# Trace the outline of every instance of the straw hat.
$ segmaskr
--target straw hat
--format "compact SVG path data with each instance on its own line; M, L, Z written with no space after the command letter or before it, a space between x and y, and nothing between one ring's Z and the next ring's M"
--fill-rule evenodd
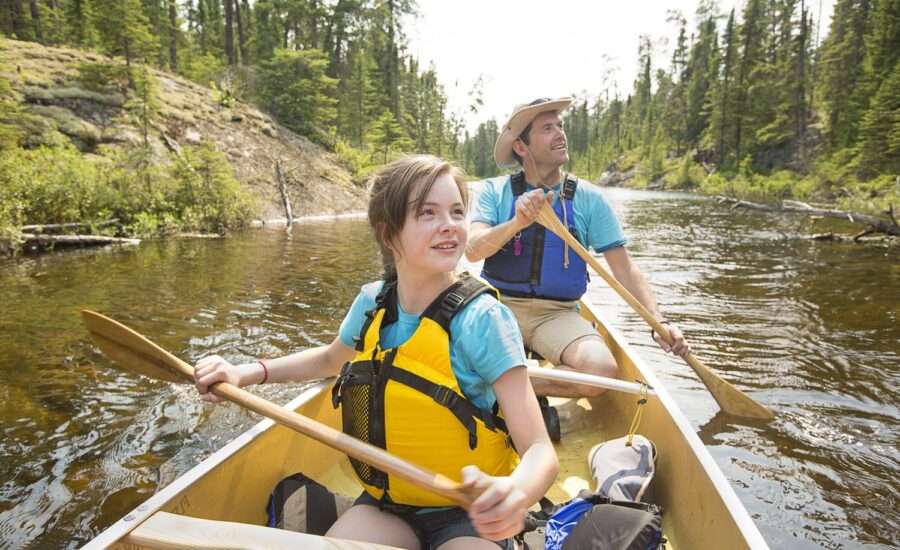
M556 99L544 98L537 99L528 104L520 104L515 107L508 121L504 126L496 142L494 150L495 161L502 167L513 165L516 161L513 152L512 145L526 127L538 115L543 112L552 111L560 113L568 107L572 101L572 97L564 97Z

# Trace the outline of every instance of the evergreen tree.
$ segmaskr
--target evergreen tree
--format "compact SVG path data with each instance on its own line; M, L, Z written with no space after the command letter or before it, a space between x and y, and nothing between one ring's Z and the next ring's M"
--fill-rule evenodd
M395 154L412 151L414 144L394 117L390 110L385 110L377 120L372 124L367 138L373 149L374 153L379 155L375 161L385 163Z
M261 84L261 97L265 105L288 126L305 135L313 136L323 142L327 142L333 134L337 100L333 96L337 81L325 74L328 60L324 53L318 50L295 51L280 49L274 52L274 56L263 64L260 70Z
M870 0L837 0L830 27L830 32L821 49L819 82L821 98L826 112L826 134L830 148L834 151L853 145L857 137L858 125L865 107L860 94L854 93L863 75L863 64L865 57L865 43L864 38L867 33Z
M130 67L132 61L151 61L157 52L158 43L153 33L149 19L143 12L140 0L109 0L108 4L96 14L96 27L102 44L108 52L117 55L121 55L125 58L126 64Z

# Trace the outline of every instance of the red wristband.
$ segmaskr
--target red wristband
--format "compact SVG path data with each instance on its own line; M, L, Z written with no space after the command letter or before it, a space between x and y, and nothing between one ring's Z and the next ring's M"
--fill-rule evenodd
M268 369L264 362L262 361L257 361L258 365L259 364L263 367L264 373L264 377L262 381L257 384L261 385L266 383L268 376Z

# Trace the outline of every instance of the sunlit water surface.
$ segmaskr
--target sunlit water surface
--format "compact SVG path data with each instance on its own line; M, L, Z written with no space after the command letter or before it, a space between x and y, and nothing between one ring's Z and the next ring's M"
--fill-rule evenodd
M113 368L91 344L77 314L83 308L96 309L126 323L189 362L215 352L237 361L274 356L330 342L360 285L372 279L380 266L364 219L296 224L289 236L280 230L254 230L228 238L147 242L135 247L79 251L0 261L0 434L0 547L76 548L259 419L235 406L204 406L191 388L145 379ZM645 326L598 277L589 293L666 385L715 458L771 546L795 548L886 548L898 546L898 386L900 382L900 252L855 245L810 242L797 233L799 218L732 211L711 200L684 195L606 190L630 238L629 251L649 278L668 318L678 323L691 340L699 358L777 414L770 425L748 425L722 414L689 367L657 350ZM252 390L280 404L295 396L298 387L268 386Z

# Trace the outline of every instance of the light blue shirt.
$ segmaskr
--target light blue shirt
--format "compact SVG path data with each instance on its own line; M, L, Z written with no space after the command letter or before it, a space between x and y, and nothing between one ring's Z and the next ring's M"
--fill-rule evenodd
M491 384L510 368L526 364L526 359L522 339L514 316L508 308L497 301L493 295L483 294L477 297L452 319L450 326L450 358L453 371L464 395L478 407L491 410L496 400ZM339 335L342 342L350 347L355 347L354 337L358 337L365 320L365 311L375 308L375 299L383 284L383 280L364 285L340 326ZM380 336L383 349L393 348L406 342L419 326L419 316L405 313L398 305L398 321L382 329Z
M589 246L599 253L626 244L627 239L611 207L601 193L598 187L585 180L580 179L573 198L574 224L580 241L585 247ZM513 205L514 198L512 188L509 184L510 175L486 179L481 185L471 221L484 223L494 226L509 220ZM559 195L561 185L557 184L553 189L555 196ZM526 183L526 192L537 189Z

